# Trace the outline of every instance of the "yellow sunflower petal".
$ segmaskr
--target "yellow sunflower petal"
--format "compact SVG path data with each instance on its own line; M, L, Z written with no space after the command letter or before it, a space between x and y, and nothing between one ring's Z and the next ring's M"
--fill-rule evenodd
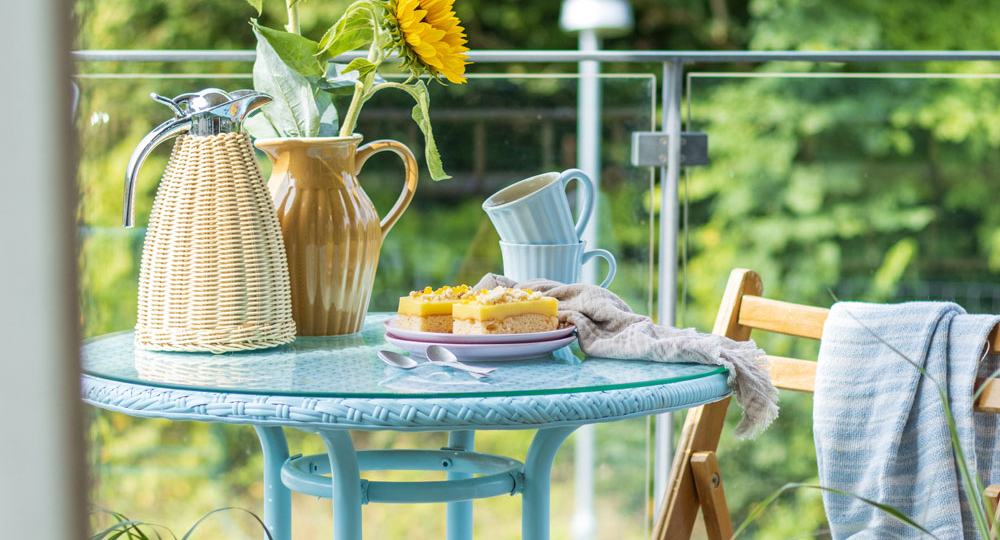
M394 6L394 13L400 37L397 45L402 47L403 54L417 65L422 63L432 75L437 74L454 83L466 82L464 74L468 56L463 54L469 50L465 45L467 41L461 22L453 9L454 0L397 0Z
M409 23L413 16L413 12L419 5L418 0L400 0L398 4L397 3L396 17L402 25L404 23Z

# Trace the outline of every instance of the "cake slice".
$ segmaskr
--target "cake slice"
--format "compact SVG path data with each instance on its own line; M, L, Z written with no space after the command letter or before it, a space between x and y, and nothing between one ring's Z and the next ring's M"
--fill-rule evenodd
M451 333L453 324L452 311L452 306L464 298L471 297L470 289L466 284L455 287L444 287L434 290L430 287L426 287L423 291L411 291L408 296L399 298L397 326L403 329L426 332Z
M482 291L470 298L454 304L452 314L454 319L453 334L512 334L538 332L554 330L558 327L557 311L558 300L527 289L496 288Z

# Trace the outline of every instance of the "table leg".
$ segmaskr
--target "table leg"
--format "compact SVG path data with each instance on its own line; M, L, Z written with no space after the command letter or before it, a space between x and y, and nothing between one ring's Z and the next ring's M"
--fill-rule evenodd
M280 476L282 465L289 456L288 446L282 427L254 426L261 443L263 455L263 479L264 489L263 498L264 512L263 521L271 533L273 540L291 540L291 492L283 483Z
M334 540L362 540L362 499L360 474L356 451L349 432L343 430L319 431L319 433L326 447L330 461L333 490Z
M539 429L532 441L524 465L524 490L522 494L522 540L549 540L549 514L550 474L554 458L562 442L575 430L576 426Z
M447 517L446 536L447 540L471 540L473 527L472 515L473 507L473 500L447 503ZM448 447L465 451L474 451L475 431L453 431L449 433ZM448 480L459 480L475 477L470 473L456 473L450 472L446 474Z

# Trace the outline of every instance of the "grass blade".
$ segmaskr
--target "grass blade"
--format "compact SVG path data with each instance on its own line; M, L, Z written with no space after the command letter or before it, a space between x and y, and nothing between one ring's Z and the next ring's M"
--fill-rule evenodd
M237 507L222 507L209 512L204 515L193 525L181 539L182 540L189 540L189 538L201 523L214 514L224 511L233 510L238 510L250 515L252 517L260 524L268 540L273 540L273 537L270 531L261 519L255 513L243 508Z
M877 509L907 526L935 539L940 540L939 538L915 521L894 507L884 504L837 489L816 485L797 483L790 483L784 485L766 499L752 511L740 526L734 533L733 539L737 538L746 528L762 514L764 510L780 496L787 491L800 488L816 489L856 499Z

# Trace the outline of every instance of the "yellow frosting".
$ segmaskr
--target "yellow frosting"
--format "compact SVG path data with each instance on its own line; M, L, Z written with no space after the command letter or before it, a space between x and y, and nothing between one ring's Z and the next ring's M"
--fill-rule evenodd
M453 317L457 319L475 319L479 320L502 319L513 316L530 313L556 317L558 308L558 301L554 298L543 296L539 293L523 289L505 289L500 287L491 290L483 291L476 295L475 299L467 299L453 305L452 310Z
M442 287L436 290L428 287L421 291L413 291L408 296L400 298L399 302L398 313L403 315L418 316L441 315L451 315L453 305L464 297L470 296L470 289L466 284L455 287Z

